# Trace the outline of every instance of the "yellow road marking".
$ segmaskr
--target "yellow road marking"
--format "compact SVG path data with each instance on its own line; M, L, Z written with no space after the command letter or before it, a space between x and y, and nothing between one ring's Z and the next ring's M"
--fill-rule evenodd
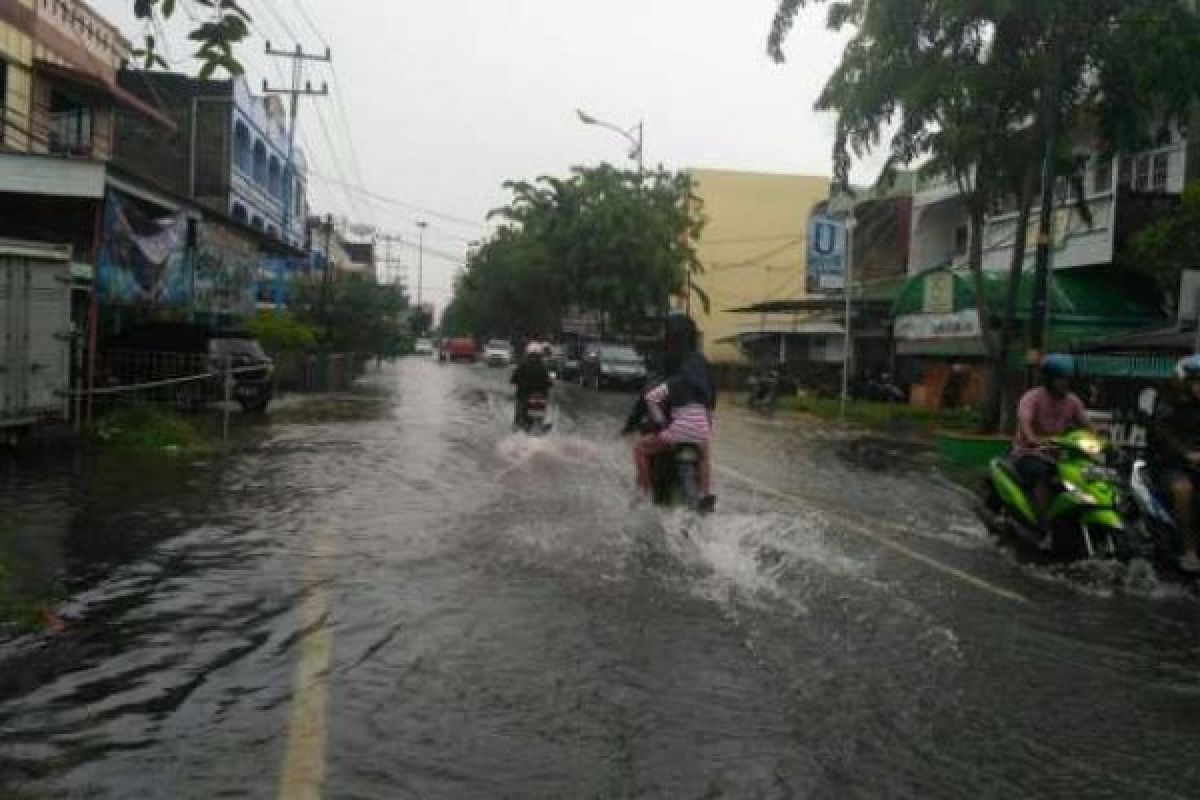
M293 678L293 694L286 749L280 776L279 793L280 800L321 800L324 793L326 762L326 721L328 698L328 679L331 662L332 634L330 627L330 597L325 581L331 550L330 537L326 531L320 529L315 536L313 552L302 575L304 584L309 587L299 609L299 628L308 632L299 643L298 657Z
M882 535L843 515L823 509L816 509L820 513L844 529L871 540L880 545L981 591L1011 602L1028 603L1027 599L1016 592L997 586L957 568L915 550L892 538ZM761 492L794 505L805 507L810 505L803 498L774 489L749 476L724 466L717 466L717 470Z

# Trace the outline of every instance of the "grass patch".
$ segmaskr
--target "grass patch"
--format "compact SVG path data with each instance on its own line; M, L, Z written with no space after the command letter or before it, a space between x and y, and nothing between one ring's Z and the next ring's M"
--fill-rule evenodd
M107 414L96 423L91 437L105 449L114 451L136 453L156 453L172 455L188 455L208 452L211 448L210 442L191 421L179 414L152 407L133 407L116 410Z
M938 411L909 405L850 401L846 408L846 417L850 422L867 427L886 429L905 428L931 432L938 429L971 430L978 427L980 420L978 412L971 410ZM840 417L841 401L836 398L797 397L793 398L780 398L778 406L779 410L807 413L824 418L835 419Z

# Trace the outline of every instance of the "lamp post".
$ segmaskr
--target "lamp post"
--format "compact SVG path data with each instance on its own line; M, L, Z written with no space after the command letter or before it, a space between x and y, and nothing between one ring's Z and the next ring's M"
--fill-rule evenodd
M421 307L423 290L423 259L425 231L429 225L426 221L422 220L416 223L419 230L418 263L418 270L416 300L418 309Z
M849 372L852 361L853 342L851 328L853 260L853 235L857 222L852 204L845 225L845 241L844 292L845 304L844 335L840 415L841 421L845 420L849 395Z
M576 112L579 119L583 124L605 128L614 132L625 138L631 144L630 158L636 161L639 178L644 174L644 120L640 121L635 125L627 130L608 122L599 119L578 108Z

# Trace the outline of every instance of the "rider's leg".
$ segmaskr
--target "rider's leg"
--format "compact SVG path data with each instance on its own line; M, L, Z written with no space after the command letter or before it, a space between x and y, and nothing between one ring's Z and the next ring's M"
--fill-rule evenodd
M633 451L639 489L647 494L653 491L653 476L651 466L651 458L670 446L663 442L659 434L649 434L638 439L634 446Z
M1197 553L1195 501L1195 490L1192 479L1185 475L1176 475L1169 478L1168 489L1172 502L1172 509L1178 522L1182 539L1182 550L1181 557L1190 565L1196 561Z

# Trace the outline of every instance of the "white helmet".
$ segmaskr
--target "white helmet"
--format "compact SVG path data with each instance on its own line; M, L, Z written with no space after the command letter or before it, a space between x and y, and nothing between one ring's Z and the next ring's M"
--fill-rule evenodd
M525 348L525 356L542 356L544 353L544 346L535 341L531 341Z

